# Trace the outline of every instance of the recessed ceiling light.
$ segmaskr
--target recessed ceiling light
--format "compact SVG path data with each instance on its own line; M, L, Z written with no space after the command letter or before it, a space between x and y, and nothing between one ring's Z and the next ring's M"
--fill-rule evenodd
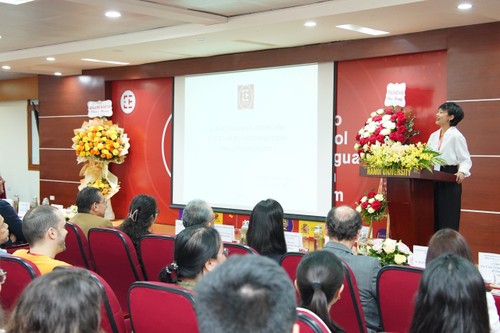
M373 29L356 25L352 24L347 24L343 25L339 25L335 27L339 28L354 31L366 34L378 36L379 35L389 34L389 32L378 30Z
M121 13L117 11L113 11L114 10L110 11L107 11L105 14L106 17L111 18L117 18L121 17Z
M304 23L304 26L307 27L314 27L318 24L314 21L308 21Z
M55 58L53 57L47 57L46 60L49 61L55 61Z
M57 76L62 76L62 73L60 72L54 72L54 75Z
M15 5L19 5L25 3L35 1L33 0L0 0L0 3L3 3Z
M103 63L111 64L122 65L129 65L130 63L125 62L113 61L101 60L89 58L83 58L82 61L94 62Z
M468 3L462 3L458 5L457 8L461 10L467 10L472 8L472 4Z
M3 64L2 69L6 70L10 70L12 68L8 65L4 65Z

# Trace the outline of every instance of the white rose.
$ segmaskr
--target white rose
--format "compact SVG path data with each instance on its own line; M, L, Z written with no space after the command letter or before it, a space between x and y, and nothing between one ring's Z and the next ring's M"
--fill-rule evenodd
M361 213L362 209L361 210L361 206L357 206L355 210L359 213Z
M367 119L366 123L369 123L373 121L372 117L371 117Z
M390 131L392 130L385 128L381 130L380 133L381 135L385 136L390 134L392 132Z
M384 251L388 254L393 253L396 249L395 245L390 243L385 243L382 248L383 248Z
M362 203L364 203L367 199L367 197L365 196L363 196L360 201Z
M391 117L391 115L384 115L383 117L382 115L382 120L383 122L387 122L390 121Z
M380 109L376 110L376 113L380 115L384 114L385 112L385 110L383 109Z
M411 254L411 252L408 246L405 244L401 242L398 243L398 248L401 253L406 254Z
M378 114L376 112L372 112L370 115L372 117L374 117Z
M388 238L384 240L385 245L386 244L390 244L394 246L398 245L397 244L397 241L393 239Z
M358 143L357 142L354 146L355 151L356 150L359 150L361 147L362 146Z
M363 159L364 159L366 154L362 152L360 155L360 158Z
M372 250L378 253L381 253L382 248L382 244L380 243L376 244L375 243L372 247Z
M391 130L395 128L396 126L396 124L390 121L384 121L382 124L383 127L388 129L392 129Z
M384 198L382 194L376 194L375 197L376 200L379 201L383 201Z
M396 254L394 257L394 260L396 264L401 265L405 263L406 263L406 256L400 254Z
M367 212L370 214L372 214L376 211L372 208L370 206L367 210Z

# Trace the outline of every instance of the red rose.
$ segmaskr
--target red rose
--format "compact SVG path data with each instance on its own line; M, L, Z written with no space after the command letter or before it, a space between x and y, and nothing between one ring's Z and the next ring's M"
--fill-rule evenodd
M402 134L406 133L407 129L406 126L402 125L397 128L397 132Z
M377 194L375 192L371 191L367 194L368 199L371 198L372 198Z
M397 132L391 132L389 135L389 139L393 141L397 141L398 140L398 136Z
M393 114L393 109L391 108L386 108L385 111L385 113L389 115Z
M361 135L358 133L355 138L356 138L356 141L360 141Z
M382 206L382 205L379 201L375 200L376 201L372 202L371 207L376 211L378 211Z
M382 135L378 135L377 137L377 141L381 143L384 143L385 139L385 136Z
M397 137L398 135L397 141L402 142L400 143L404 143L406 140L406 136L402 134L398 134Z
M363 209L367 209L368 205L368 202L366 201L362 203L361 206Z
M377 122L382 120L382 116L378 115L377 115L373 117L372 120L372 121Z

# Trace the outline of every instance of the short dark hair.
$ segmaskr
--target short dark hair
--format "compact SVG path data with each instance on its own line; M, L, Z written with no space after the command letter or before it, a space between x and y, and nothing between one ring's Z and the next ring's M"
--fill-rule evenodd
M473 256L470 248L467 242L463 236L458 232L454 230L449 228L445 228L438 231L432 236L429 242L427 255L426 258L426 264L427 264L436 258L445 253L453 253L458 255L470 261L470 262L474 262Z
M448 253L433 260L424 271L416 298L415 309L410 331L411 333L424 332L432 333L445 332L468 333L486 333L490 331L486 295L486 288L483 278L472 262L457 255Z
M210 259L216 259L218 255L219 249L222 243L221 237L216 229L199 225L195 225L182 230L176 237L174 247L174 262L163 269L160 273L159 277L160 281L170 283L175 283L183 278L195 279L202 272L205 265Z
M246 333L264 332L287 333L291 332L296 319L296 298L292 283L286 272L273 260L263 256L251 255L233 255L225 262L218 266L201 280L195 288L195 307L200 333L227 333L231 332Z
M100 332L100 315L101 291L87 270L75 268L69 269L58 269L37 278L30 283L23 292L11 316L11 320L7 331L12 333L33 332L82 332L95 333Z
M118 229L126 233L131 239L137 250L139 247L140 240L146 235L150 233L149 230L155 220L157 211L157 204L155 198L149 195L143 194L139 194L133 198L129 206L129 212L127 217L119 227Z
M191 226L198 225L208 226L213 219L213 211L209 204L203 200L199 199L195 199L188 202L188 203L183 210L182 216L182 220L183 226L187 228Z
M355 239L359 231L362 227L362 219L360 214L352 208L348 206L340 206L338 207L334 207L328 212L326 220L326 225L329 236L334 238L340 241L345 240L351 240Z
M456 126L464 117L464 113L461 107L455 103L453 102L448 102L441 104L438 109L440 109L444 111L447 111L448 115L452 115L455 117L449 122L450 126Z
M23 219L22 227L22 231L28 243L32 246L38 241L44 239L46 231L50 228L56 228L60 220L62 213L56 208L52 206L41 205L33 208L29 210L26 214Z
M296 281L297 287L301 297L302 302L301 306L312 311L320 317L330 329L333 332L341 331L336 323L332 321L329 312L329 305L332 301L344 282L344 276L345 274L343 266L339 258L334 254L328 251L315 251L304 256L297 267Z
M76 202L77 208L79 213L89 213L93 204L101 201L103 196L101 191L97 188L88 186L79 191L76 198Z
M250 216L249 225L247 233L247 239L248 245L256 250L260 255L284 254L287 250L284 234L284 229L283 222L284 214L282 206L276 200L270 199L259 201L253 209Z

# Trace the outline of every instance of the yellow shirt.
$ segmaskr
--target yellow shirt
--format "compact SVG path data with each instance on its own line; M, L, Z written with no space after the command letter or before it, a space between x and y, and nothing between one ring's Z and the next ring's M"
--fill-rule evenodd
M21 249L14 252L13 255L26 259L32 262L37 266L40 271L42 275L51 272L55 267L62 266L72 266L64 261L57 260L45 255L34 255L30 254L28 250Z

